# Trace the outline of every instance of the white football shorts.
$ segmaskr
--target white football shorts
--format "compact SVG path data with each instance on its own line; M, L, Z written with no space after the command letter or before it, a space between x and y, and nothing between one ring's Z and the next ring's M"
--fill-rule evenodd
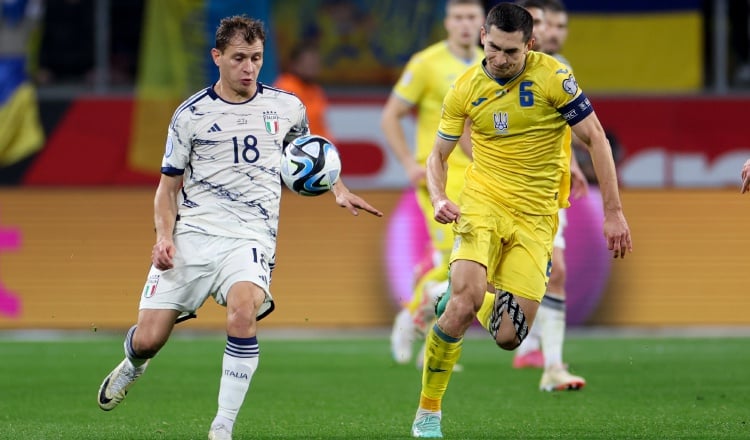
M152 264L141 296L140 309L163 309L178 310L184 313L195 313L210 295L219 305L226 306L228 292L233 284L244 281L252 282L263 289L265 293L265 300L257 312L257 319L262 319L275 309L269 288L272 268L271 252L256 242L245 239L206 235L194 231L177 232L174 237L176 253L173 259L174 267L165 271L157 270Z
M565 208L558 211L558 218L559 222L557 231L553 241L553 247L563 249L565 249L566 245L564 234L564 230L567 225L567 217Z

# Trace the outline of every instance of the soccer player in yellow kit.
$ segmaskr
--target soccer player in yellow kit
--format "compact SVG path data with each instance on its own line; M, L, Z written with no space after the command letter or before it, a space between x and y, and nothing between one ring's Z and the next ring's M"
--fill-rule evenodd
M440 118L440 109L444 98L451 85L469 66L478 64L482 57L482 51L477 45L480 30L484 17L484 9L480 0L447 0L444 24L447 34L447 38L428 47L412 56L388 100L382 114L381 126L391 149L402 164L416 192L419 205L422 210L435 254L433 260L436 265L417 280L411 301L402 308L394 322L391 339L391 349L394 360L399 363L408 363L412 358L414 343L418 336L423 340L425 334L434 321L434 300L446 290L448 281L448 260L453 242L453 234L450 226L433 221L432 208L424 179L425 173L425 162L431 150ZM456 197L463 185L463 171L470 162L470 158L462 151L458 151L448 160L452 171L448 174L447 193L452 197ZM416 144L412 153L400 123L414 108L418 110ZM417 365L421 368L422 356L417 356Z
M570 140L566 127L570 126L590 151L601 188L604 211L603 231L614 257L619 259L632 249L630 231L622 210L613 159L608 141L590 102L583 93L569 69L550 56L532 51L532 17L525 9L510 3L501 3L491 9L481 30L485 59L459 77L444 99L440 124L432 152L427 160L427 182L436 221L453 224L455 239L450 261L451 295L444 312L428 333L419 404L412 427L412 436L419 438L441 438L441 405L454 365L460 356L463 336L483 303L485 289L492 288L496 294L491 314L477 317L485 323L499 347L514 350L526 336L545 292L550 270L553 238L558 225L557 212L562 207L567 207L570 188ZM473 162L466 168L465 185L456 203L446 195L447 159L453 151L468 119L470 122Z

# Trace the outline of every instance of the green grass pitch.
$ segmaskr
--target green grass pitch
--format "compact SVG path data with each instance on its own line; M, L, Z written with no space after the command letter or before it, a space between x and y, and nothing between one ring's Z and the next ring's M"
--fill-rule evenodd
M565 355L573 371L586 377L589 385L579 392L538 392L539 370L513 370L510 366L512 354L497 349L488 338L467 338L461 360L466 371L454 374L443 405L443 431L446 439L750 439L750 341L746 338L598 338L574 337L567 342ZM0 439L204 439L215 411L223 343L222 337L175 338L168 343L120 406L107 414L97 407L95 398L101 379L122 359L122 338L98 333L91 338L39 342L0 340ZM260 333L261 362L235 427L234 439L408 439L420 387L420 373L412 366L395 366L391 360L386 338L286 340L274 338L265 339Z

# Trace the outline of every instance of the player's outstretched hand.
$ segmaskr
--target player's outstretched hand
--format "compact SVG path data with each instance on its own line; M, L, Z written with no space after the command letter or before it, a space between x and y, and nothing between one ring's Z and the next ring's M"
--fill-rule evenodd
M434 219L440 223L445 224L453 222L458 222L460 215L460 210L457 205L447 198L443 198L433 202L434 210Z
M173 242L171 240L161 239L153 246L152 253L152 264L158 269L164 271L173 268L173 259L176 249Z
M605 215L603 229L609 250L613 251L613 258L625 258L626 252L632 252L632 241L629 227L623 214L620 210L617 214L609 215Z
M741 193L745 193L750 191L750 158L744 164L742 168L741 174L742 182Z
M340 206L349 210L355 216L359 215L359 208L378 217L382 217L383 213L369 204L367 201L353 193L350 192L340 179L334 184L332 190L336 199L336 203Z

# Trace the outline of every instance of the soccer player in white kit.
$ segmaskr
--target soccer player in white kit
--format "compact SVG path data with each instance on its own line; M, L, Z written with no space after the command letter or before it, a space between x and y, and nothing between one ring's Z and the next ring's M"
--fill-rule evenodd
M177 108L169 125L161 178L154 200L156 239L152 252L152 265L142 292L137 323L127 333L124 344L126 357L103 381L98 394L98 405L108 412L123 400L128 390L167 341L175 323L194 314L209 296L227 308L227 340L223 360L217 411L208 435L209 439L231 439L233 425L258 364L259 348L256 336L257 321L273 311L274 305L269 286L274 265L281 191L280 168L282 149L290 140L309 133L304 104L294 95L257 82L263 59L265 33L262 21L242 16L223 18L216 32L216 44L210 53L220 73L218 83L193 95ZM382 213L352 192L339 180L332 189L337 204L348 209L356 216L361 209L380 217Z

